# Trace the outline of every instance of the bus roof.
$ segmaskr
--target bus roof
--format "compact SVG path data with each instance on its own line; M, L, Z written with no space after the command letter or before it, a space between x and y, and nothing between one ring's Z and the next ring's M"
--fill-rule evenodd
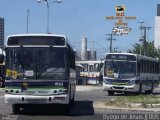
M97 63L103 63L103 61L99 60L85 60L83 61L76 61L77 65L79 62L79 64L88 63L92 64Z
M71 47L71 43L70 45L69 42L66 36L65 35L53 34L13 34L15 35L10 35L7 37L7 46L9 46L11 45L8 45L8 42L9 38L14 37L42 37L40 36L45 37L63 37L65 40L65 46L68 45ZM16 46L17 45L12 45L12 46ZM26 44L27 45L22 45L24 46L28 45ZM18 44L17 46L19 46Z
M101 62L101 60L77 60L77 62Z
M84 69L84 66L80 65L82 64L76 63L76 67L83 69Z
M136 57L138 58L136 59L143 59L147 60L158 61L158 57L156 58L154 58L150 57L137 54L131 53L108 53L105 55L112 55L110 54L117 55L115 54L122 55L132 55ZM105 58L106 58L106 57L105 56Z
M66 36L65 35L51 34L15 34L13 35L9 35L8 38L11 37L16 37L29 36L56 36L59 37L57 36L62 37L66 38Z

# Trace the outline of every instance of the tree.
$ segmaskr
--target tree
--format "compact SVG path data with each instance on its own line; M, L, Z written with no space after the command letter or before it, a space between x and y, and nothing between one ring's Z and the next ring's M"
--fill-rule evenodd
M157 58L157 57L160 58L160 50L157 50L154 46L154 42L153 41L151 42L147 42L147 55L146 56ZM141 45L137 43L136 42L133 46L133 49L132 50L128 50L129 53L141 54L142 56L144 53L144 45Z
M142 48L140 44L136 43L133 45L133 49L131 51L129 48L128 52L131 53L137 54L141 54L141 52Z

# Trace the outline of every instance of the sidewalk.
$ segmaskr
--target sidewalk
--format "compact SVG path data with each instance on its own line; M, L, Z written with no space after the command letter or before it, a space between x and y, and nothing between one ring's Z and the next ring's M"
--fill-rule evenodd
M123 110L128 111L136 111L151 112L160 112L160 104L156 104L152 105L152 108L141 108L141 105L139 104L132 104L133 108L129 108L117 107L109 106L105 106L104 101L97 101L99 102L94 102L93 105L94 109L101 111L114 110L125 111Z

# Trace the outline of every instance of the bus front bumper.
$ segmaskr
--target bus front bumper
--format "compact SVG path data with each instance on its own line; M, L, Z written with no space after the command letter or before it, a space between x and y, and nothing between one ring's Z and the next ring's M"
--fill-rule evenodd
M68 95L62 95L46 96L41 96L25 95L19 95L5 94L5 103L10 104L52 104L56 103L63 104L69 104L69 99Z
M139 90L139 86L134 84L135 85L111 85L103 83L103 90L105 91L109 91L122 92L138 92Z

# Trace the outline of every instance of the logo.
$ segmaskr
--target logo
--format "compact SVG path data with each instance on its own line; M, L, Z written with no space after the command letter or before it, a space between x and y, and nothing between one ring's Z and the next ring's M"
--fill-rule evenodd
M116 35L122 35L126 34L126 35L130 33L131 29L132 28L127 27L117 26L118 27L114 27L112 30L113 34Z
M2 114L2 120L18 120L18 115L14 115L6 114Z
M116 12L124 12L125 10L126 9L124 5L117 5L115 8Z
M106 19L109 20L115 20L114 26L112 30L112 33L115 35L128 35L131 31L131 29L128 24L128 21L135 20L136 20L136 16L126 16L125 12L126 8L124 5L117 5L114 7L116 12L115 15L116 16L107 16Z

